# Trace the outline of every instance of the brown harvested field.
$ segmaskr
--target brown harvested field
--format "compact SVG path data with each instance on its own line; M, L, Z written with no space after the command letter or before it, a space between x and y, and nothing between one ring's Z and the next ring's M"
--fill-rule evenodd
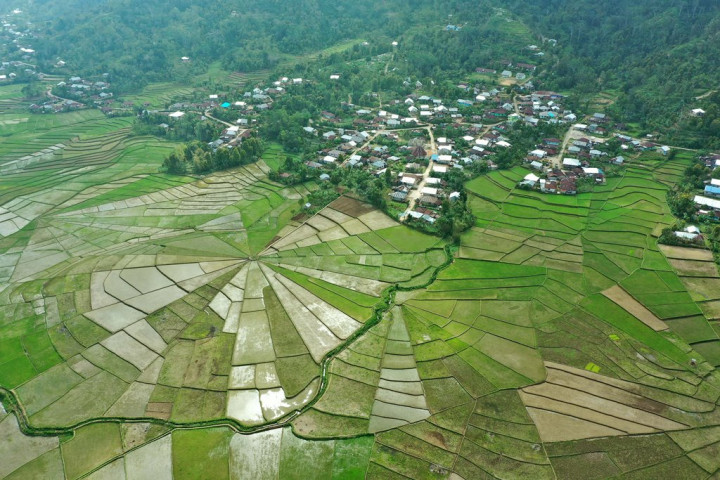
M660 250L664 253L666 257L671 258L685 260L713 261L713 255L709 250L662 245L659 245Z
M714 262L691 260L684 260L669 258L669 262L678 273L680 276L705 277L716 278L720 277L716 264Z
M636 385L622 380L610 379L587 371L552 363L546 361L548 376L545 382L522 389L520 395L536 425L543 441L561 441L617 435L651 433L660 431L684 429L688 426L668 418L671 407L641 395Z
M169 420L172 410L173 403L148 403L146 410L146 416L160 419Z
M720 278L685 277L680 278L687 289L695 299L708 300L715 300L720 299Z
M576 440L599 437L624 435L624 432L584 420L556 413L552 411L530 407L527 407L528 412L536 425L540 433L541 439L545 442L554 442Z
M709 301L707 302L702 302L698 304L706 318L711 319L720 319L720 301Z
M667 330L669 328L667 324L658 318L650 311L636 300L621 287L616 285L602 292L605 296L617 304L629 313L640 320L655 331Z
M349 197L341 196L328 205L331 208L339 211L351 217L358 217L366 213L373 211L374 207L370 205Z

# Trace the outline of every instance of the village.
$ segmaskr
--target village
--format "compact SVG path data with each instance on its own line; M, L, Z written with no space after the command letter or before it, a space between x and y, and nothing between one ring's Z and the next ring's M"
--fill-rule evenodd
M44 79L44 75L38 71L35 62L35 52L31 43L34 37L30 24L22 20L23 10L15 9L10 13L0 17L0 85L10 83L25 83L31 81Z
M720 153L712 153L700 158L700 160L712 173L712 178L706 181L702 194L694 195L693 201L697 209L697 215L699 219L707 221L720 222L720 178L715 178L720 170Z
M502 59L491 64L493 68L477 67L474 80L457 82L454 97L432 95L430 86L409 77L402 86L411 93L374 105L357 105L346 101L325 110L301 127L302 161L280 165L275 179L287 185L313 178L328 183L337 169L360 170L385 181L389 213L404 221L423 223L432 226L440 216L444 202L454 202L460 199L463 181L484 172L504 167L498 164L498 157L524 157L524 162L532 171L518 184L519 188L536 190L548 194L576 195L605 182L606 174L622 167L626 154L654 149L668 156L668 147L614 132L620 127L605 113L581 114L566 106L565 95L552 91L537 90L534 84L537 65ZM339 83L346 73L333 72L312 78L284 76L241 89L199 95L200 89L187 98L179 98L162 108L122 100L115 95L107 72L91 79L69 74L45 93L46 101L32 104L29 111L36 113L56 113L91 107L97 108L109 116L136 115L145 122L155 122L159 132L172 138L172 132L181 128L188 131L188 123L212 123L213 138L203 139L213 151L219 148L235 148L246 138L259 133L268 122L275 103L285 95L302 95L309 88L321 85L330 88ZM523 154L513 144L511 132L519 127L537 128L542 125L557 125L560 138L545 137ZM536 45L527 45L525 56L541 57L543 53ZM180 63L190 63L190 57L181 57Z

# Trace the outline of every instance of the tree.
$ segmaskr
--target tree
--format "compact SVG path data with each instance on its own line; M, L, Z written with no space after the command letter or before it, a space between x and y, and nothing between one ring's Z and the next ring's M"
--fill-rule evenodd
M695 214L697 210L693 200L694 195L692 193L676 192L668 192L667 196L668 204L673 215L681 219L691 220Z
M172 174L181 175L186 173L185 164L177 154L176 152L172 152L163 162L163 166L168 173Z

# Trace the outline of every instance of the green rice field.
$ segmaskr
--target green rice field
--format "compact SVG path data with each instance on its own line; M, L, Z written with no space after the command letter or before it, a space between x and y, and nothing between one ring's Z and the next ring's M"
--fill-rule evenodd
M0 137L0 361L0 439L0 478L362 478L677 478L714 478L720 468L720 327L720 277L709 253L657 246L661 230L675 222L666 203L666 192L681 176L690 158L647 155L629 161L623 173L578 196L545 195L515 188L528 171L521 167L480 176L466 185L477 222L455 245L406 227L359 199L342 196L310 217L301 213L302 202L318 185L283 186L270 181L267 174L284 160L285 152L273 143L257 163L200 178L158 174L158 165L176 145L150 137L131 136L127 119L108 119L91 110L43 117L14 112L4 115L7 134ZM175 85L154 85L134 99L160 104L178 93ZM17 94L9 89L0 92L0 107Z

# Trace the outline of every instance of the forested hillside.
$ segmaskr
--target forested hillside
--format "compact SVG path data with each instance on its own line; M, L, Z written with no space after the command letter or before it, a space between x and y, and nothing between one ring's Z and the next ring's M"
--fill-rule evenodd
M191 57L194 70L200 71L213 61L221 60L224 67L230 70L250 71L271 68L286 54L300 54L316 51L346 39L379 35L393 38L404 33L414 24L424 24L433 18L445 21L435 13L442 10L435 2L423 0L387 4L366 0L300 0L291 2L276 0L260 2L249 0L218 1L166 0L155 1L125 0L94 2L79 0L67 3L47 0L28 5L35 21L43 26L37 46L40 62L49 65L61 58L74 68L85 73L111 72L116 85L129 89L150 81L165 80L183 74L187 67L179 65L181 56ZM470 8L470 2L460 2L452 11Z
M629 122L638 122L649 128L671 129L677 122L677 113L691 109L695 98L716 87L720 65L720 2L709 0L658 0L650 2L623 0L541 0L530 2L519 0L510 0L507 4L532 28L536 35L557 39L557 66L547 73L552 82L558 89L572 89L582 92L593 92L601 90L614 90L620 95L612 110L617 117Z

